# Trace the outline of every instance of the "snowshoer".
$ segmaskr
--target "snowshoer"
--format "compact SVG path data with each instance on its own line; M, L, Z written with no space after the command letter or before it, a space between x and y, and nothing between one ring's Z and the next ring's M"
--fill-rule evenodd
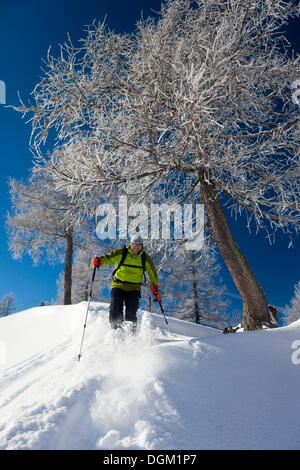
M94 268L104 266L115 263L115 269L112 274L113 280L111 287L111 298L109 314L109 320L112 328L117 329L123 326L124 320L129 323L131 331L135 335L137 320L137 312L141 295L141 288L145 271L149 274L150 287L156 301L161 302L162 298L158 286L158 275L154 264L150 256L144 251L143 240L138 233L132 236L129 244L124 247L103 255L94 257L92 263ZM125 318L123 312L124 303L125 305Z

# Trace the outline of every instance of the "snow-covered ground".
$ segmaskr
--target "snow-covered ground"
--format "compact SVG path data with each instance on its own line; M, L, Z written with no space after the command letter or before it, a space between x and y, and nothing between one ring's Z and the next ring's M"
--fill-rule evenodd
M78 305L39 307L0 319L0 449L144 449L148 450L177 449L300 449L300 366L295 345L300 345L300 321L286 327L274 330L224 335L217 330L169 318L170 335L161 314L139 313L138 337L121 340L108 326L108 304L92 303L85 336L81 361L77 361L87 304L83 302Z

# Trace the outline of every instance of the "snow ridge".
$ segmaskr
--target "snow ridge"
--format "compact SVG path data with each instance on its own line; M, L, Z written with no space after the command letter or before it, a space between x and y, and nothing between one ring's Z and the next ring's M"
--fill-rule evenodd
M300 448L300 411L297 405L300 378L299 369L290 361L292 341L300 337L300 321L289 327L266 331L223 335L217 330L169 318L170 335L161 315L140 311L137 337L121 337L119 332L111 331L108 320L108 304L92 302L88 320L81 361L76 362L87 304L83 302L77 305L65 306L38 307L1 319L0 342L6 348L5 360L0 363L0 449L153 449Z

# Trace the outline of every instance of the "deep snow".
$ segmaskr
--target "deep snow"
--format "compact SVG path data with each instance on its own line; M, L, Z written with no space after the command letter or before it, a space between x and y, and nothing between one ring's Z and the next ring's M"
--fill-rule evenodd
M292 358L296 341L300 339L300 320L289 326L272 330L224 335L217 330L169 318L170 336L162 315L139 311L139 325L137 337L123 340L110 330L108 319L108 304L92 302L87 325L81 361L77 361L87 304L83 302L78 305L39 307L0 319L0 449L147 449L300 449L300 409L299 405L300 367Z

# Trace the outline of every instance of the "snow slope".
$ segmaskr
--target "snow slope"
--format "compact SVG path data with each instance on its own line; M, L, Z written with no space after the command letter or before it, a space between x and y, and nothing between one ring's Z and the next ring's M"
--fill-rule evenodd
M300 409L299 405L300 367L292 362L293 343L300 338L300 321L286 327L273 330L225 335L211 328L169 319L170 335L161 315L139 312L139 329L137 337L121 340L109 328L107 304L92 303L85 336L81 361L77 361L86 309L86 302L70 306L38 307L0 319L0 449L215 449L300 449Z

